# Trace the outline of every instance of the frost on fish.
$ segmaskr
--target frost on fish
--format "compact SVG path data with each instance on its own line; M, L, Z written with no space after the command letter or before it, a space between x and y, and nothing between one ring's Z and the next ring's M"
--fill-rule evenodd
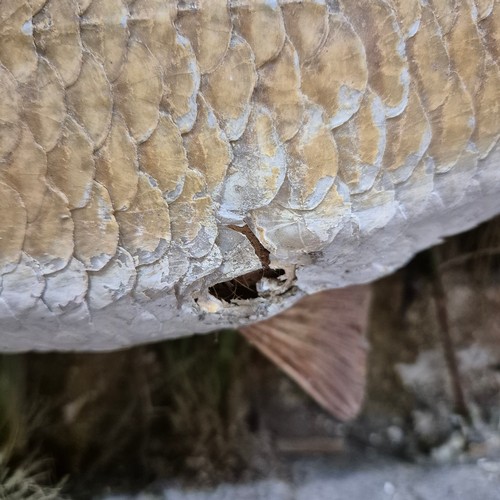
M400 266L417 251L499 212L500 110L500 2L493 0L339 0L200 0L188 1L140 0L2 0L0 18L0 349L103 349L252 322L278 312L300 296L324 288L370 281Z

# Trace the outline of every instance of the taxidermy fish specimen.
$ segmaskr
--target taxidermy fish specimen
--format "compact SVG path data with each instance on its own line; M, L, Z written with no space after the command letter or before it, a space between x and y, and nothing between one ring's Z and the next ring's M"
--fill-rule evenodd
M0 349L4 351L45 350L106 350L219 329L244 327L245 335L342 419L354 415L362 392L365 354L364 327L368 305L367 283L400 267L417 252L500 213L500 0L0 0ZM284 311L270 323L248 326ZM303 298L297 309L286 310Z

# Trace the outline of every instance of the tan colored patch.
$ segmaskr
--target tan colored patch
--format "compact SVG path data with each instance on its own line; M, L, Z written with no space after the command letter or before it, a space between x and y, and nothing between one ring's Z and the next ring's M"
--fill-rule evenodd
M454 73L451 74L452 79L448 96L444 104L433 113L429 115L432 128L432 139L427 153L434 159L437 173L443 173L449 171L455 164L466 147L474 129L474 111L471 97L460 78Z
M28 2L32 9L33 15L39 12L43 7L47 1L48 0L28 0ZM82 2L86 1L90 1L88 0L77 0Z
M119 225L121 245L133 256L136 265L149 264L159 259L167 249L171 239L169 211L167 204L163 198L160 190L154 186L155 182L146 174L140 172L137 193L130 207L126 210L115 213Z
M259 99L270 109L274 116L278 133L283 142L292 138L301 126L304 108L304 97L300 90L300 70L298 57L290 41L287 41L277 58L259 69L258 94Z
M82 47L80 37L80 27L76 0L48 0L41 11L33 19L34 38L37 47L58 71L66 88L74 83L79 75L82 62Z
M488 50L495 61L500 61L500 2L495 1L491 14L480 23L480 26L484 36Z
M21 197L18 192L4 182L0 182L0 274L11 272L16 266L20 258L26 231L27 217L26 210Z
M33 40L31 19L32 17L32 10L29 4L25 1L21 4L19 0L3 0L0 9L0 61L13 75L20 82L25 82L36 69L37 63L37 56Z
M404 51L404 40L392 10L385 0L342 0L343 10L348 17L354 28L364 43L369 72L369 83L374 92L380 97L386 108L386 114L390 117L397 116L403 110L407 100L409 89L408 63Z
M236 140L241 136L245 128L251 108L250 101L257 79L253 54L247 42L237 35L234 35L224 58L217 68L211 73L203 78L201 90L209 105L213 108L222 128L230 140Z
M371 188L381 167L386 141L386 131L385 108L379 97L369 89L365 94L359 110L353 118L333 131L339 154L340 175L349 187L351 193L363 192Z
M0 65L0 114L1 118L0 123L0 160L14 150L20 138L21 133L19 111L20 98L16 87L16 83L9 71Z
M463 1L454 25L445 38L452 63L455 70L460 76L471 95L475 95L481 83L484 71L485 51L481 41L481 37L473 17L467 1Z
M198 170L204 174L209 194L213 198L219 195L220 188L224 179L229 164L232 159L232 150L226 137L219 126L212 109L208 105L201 94L198 97L198 117L192 130L184 136L184 142L187 154L189 165L193 168Z
M500 133L500 73L499 66L489 56L486 61L485 68L480 88L474 98L476 125L473 133L472 138L479 150L480 158L485 158L499 139Z
M181 136L177 127L169 116L161 113L158 125L150 138L139 146L139 163L141 170L147 173L153 177L157 183L160 190L167 201L172 201L180 195L188 166L186 154Z
M89 53L85 52L83 56L83 61L80 75L77 81L67 91L67 100L69 109L78 121L86 130L93 142L95 150L102 145L108 133L111 121L112 105L112 101L111 88L104 71L104 67Z
M212 201L207 192L207 187L203 175L195 170L189 169L186 173L186 178L182 192L178 198L169 206L171 218L172 238L183 250L193 257L199 258L209 253L214 243L217 233L217 224Z
M432 9L444 35L445 34L449 33L453 27L457 18L460 4L465 2L467 0L429 0L429 4Z
M74 223L74 239L75 245L74 254L84 265L86 270L99 271L116 253L118 242L118 225L114 216L110 197L106 188L94 181L89 201L84 208L73 210L72 215Z
M425 152L429 144L431 136L431 130L429 121L421 103L419 96L413 85L410 91L409 101L405 110L400 116L387 120L387 141L383 161L384 168L389 172L391 177L394 182L401 182L407 179L411 175L413 170L418 164Z
M234 22L236 27L244 38L249 44L255 56L255 63L258 68L264 64L277 56L284 44L286 34L280 7L277 2L254 2L246 0L235 2L232 9L232 13L235 14Z
M39 263L42 274L46 274L61 270L66 266L72 255L74 246L73 239L73 232L74 226L65 196L57 190L49 186L46 190L38 218L28 224L23 247L24 251Z
M101 59L107 77L111 82L115 80L125 59L127 47L128 32L127 23L128 12L122 0L87 1L87 7L84 6L84 12L80 22L82 40L85 46Z
M405 39L409 38L415 34L419 25L421 14L421 4L419 0L391 0L389 2L395 11L397 20L398 20L402 33Z
M134 141L130 136L126 125L121 115L115 113L112 119L111 128L105 143L98 152L96 158L96 173L95 177L98 182L105 186L109 194L113 204L114 210L125 210L129 207L137 192L138 178L138 169L137 148Z
M46 184L45 179L47 167L47 158L41 147L35 142L33 136L25 125L22 130L21 139L17 147L12 154L8 163L2 166L0 173L3 182L5 182L15 189L21 197L26 209L28 222L32 222L37 216L39 212L46 188Z
M136 41L132 41L128 48L127 56L120 73L113 85L116 108L121 112L133 138L139 142L146 140L151 134L156 126L159 118L159 106L163 91L163 87L160 68L156 59L145 45Z
M339 163L337 148L332 133L324 124L322 110L318 106L309 104L305 111L304 122L298 133L285 146L287 169L287 179L278 196L279 202L289 208L304 210L312 210L318 206L331 188L336 177Z
M307 0L301 3L295 2L283 3L282 10L288 36L293 44L299 56L301 63L304 63L316 55L326 40L329 30L328 10L326 4L312 0Z
M48 176L57 187L68 198L68 205L70 209L83 207L87 202L90 195L95 169L94 159L92 154L93 146L91 140L86 134L84 129L72 118L68 116L62 131L61 137L55 148L47 154L48 164L47 172Z
M189 7L180 13L177 23L181 31L190 41L193 47L202 74L209 73L214 70L223 59L230 42L232 26L229 12L227 4L227 0L198 0L193 7Z
M329 15L329 33L325 42L315 56L302 65L302 90L311 100L325 109L329 127L336 127L347 121L358 110L367 83L368 73L364 47L361 40L343 16L335 15Z
M27 84L21 88L23 117L30 129L37 143L41 145L46 152L50 151L57 143L66 115L66 108L64 98L64 87L57 73L47 60L40 58L37 70Z
M444 103L449 91L450 71L450 61L439 26L431 9L427 6L422 6L422 15L420 28L413 38L408 41L408 46L412 70L418 84L418 89L425 109L430 112L435 110Z

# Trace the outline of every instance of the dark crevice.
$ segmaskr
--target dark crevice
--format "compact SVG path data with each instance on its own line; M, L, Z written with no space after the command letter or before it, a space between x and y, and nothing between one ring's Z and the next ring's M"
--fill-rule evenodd
M209 288L209 292L218 299L229 302L233 300L242 299L254 299L258 297L257 283L263 278L267 278L276 279L286 273L283 269L270 269L270 261L269 252L260 242L247 225L241 227L230 225L229 228L246 236L249 241L252 245L257 256L262 264L262 268L258 270L250 272L225 282L218 283Z

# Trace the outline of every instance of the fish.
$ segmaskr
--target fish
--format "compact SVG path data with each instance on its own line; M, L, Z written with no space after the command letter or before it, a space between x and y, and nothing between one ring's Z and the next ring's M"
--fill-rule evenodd
M350 418L359 407L366 352L365 340L370 282L396 270L419 251L500 213L500 72L499 67L500 1L492 0L106 0L0 0L0 350L7 352L38 351L102 351L226 328L241 328L244 335L291 374L324 406L342 418Z

